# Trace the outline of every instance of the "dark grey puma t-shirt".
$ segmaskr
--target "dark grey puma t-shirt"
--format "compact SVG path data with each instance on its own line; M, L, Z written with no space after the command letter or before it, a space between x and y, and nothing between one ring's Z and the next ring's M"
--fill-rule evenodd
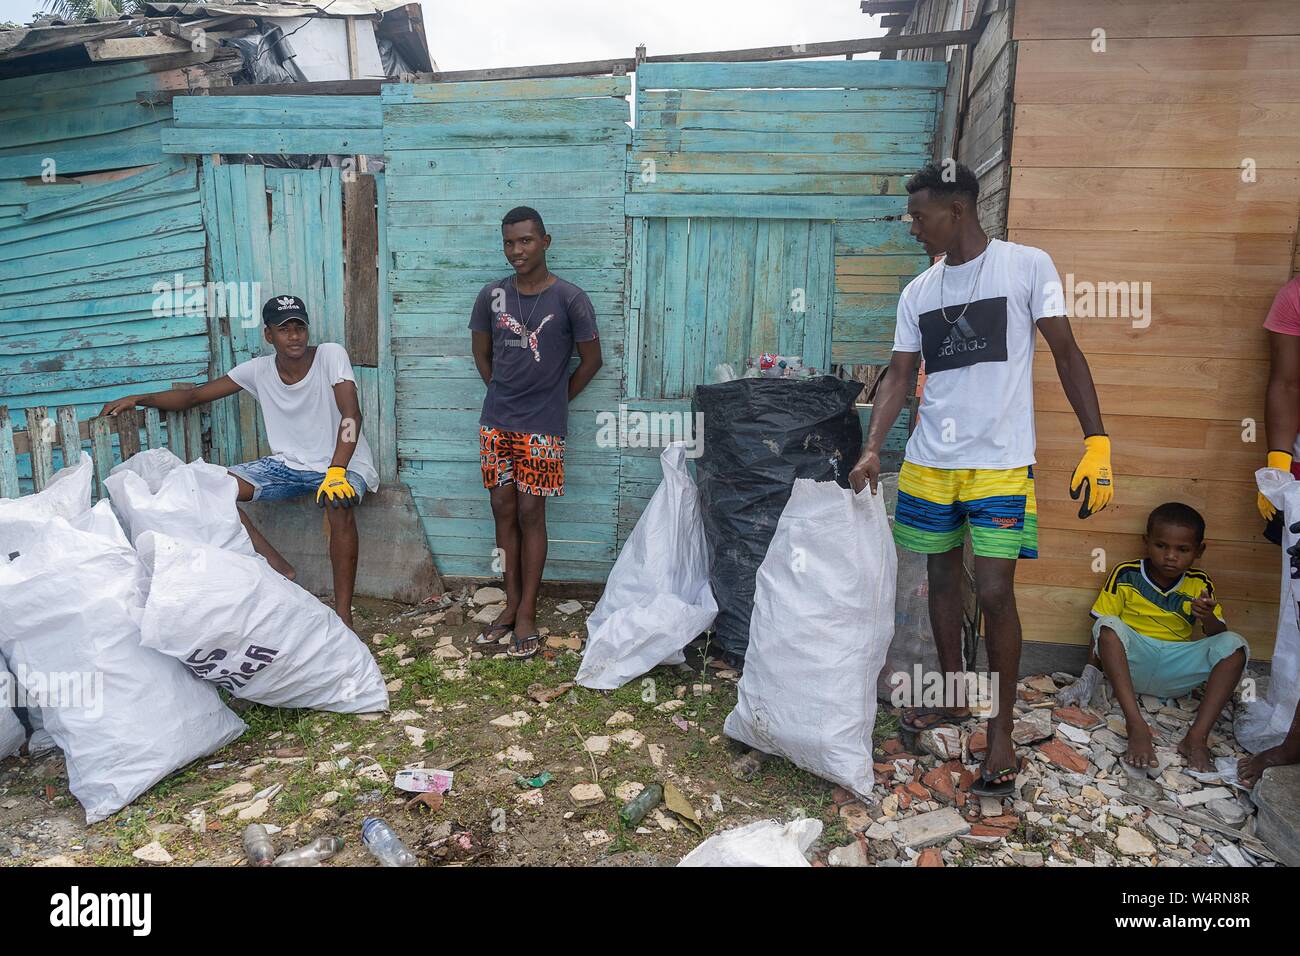
M513 276L485 285L476 298L468 326L472 331L492 334L492 373L479 424L515 432L563 436L567 431L569 362L577 343L598 338L596 318L590 298L583 290L561 278L537 295L519 295Z

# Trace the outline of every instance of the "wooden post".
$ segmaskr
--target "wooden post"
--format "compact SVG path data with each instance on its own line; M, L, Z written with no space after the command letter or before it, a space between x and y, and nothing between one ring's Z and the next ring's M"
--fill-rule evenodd
M7 406L0 406L0 497L9 498L17 498L20 494L12 419Z
M201 409L195 407L183 413L185 420L185 430L187 454L186 461L191 462L203 458L203 452L201 422Z
M150 449L162 447L161 419L158 409L150 407L145 409L144 415L146 440Z
M47 433L45 422L49 419L47 406L31 406L26 410L28 439L34 490L38 492L45 488L53 474L52 449L52 436Z
M95 488L97 492L103 487L103 483L114 466L110 426L110 419L104 415L91 419L89 426L91 451L96 477Z
M116 417L116 429L118 434L121 459L123 463L140 450L139 427L140 429L139 414L135 408L121 410Z
M64 467L72 467L80 462L81 441L77 416L75 408L71 406L62 406L57 411L57 417L62 455Z
M345 255L345 319L346 347L354 366L377 366L379 362L378 348L379 284L377 264L378 236L376 212L376 181L372 175L358 175L354 180L343 183Z

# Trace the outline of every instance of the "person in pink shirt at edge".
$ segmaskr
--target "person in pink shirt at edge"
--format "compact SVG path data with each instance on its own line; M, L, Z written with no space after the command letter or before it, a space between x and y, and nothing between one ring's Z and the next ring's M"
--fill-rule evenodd
M1300 479L1300 466L1296 460L1300 455L1300 276L1296 276L1279 290L1263 326L1269 333L1270 370L1266 395L1266 432L1268 443L1267 467L1288 471ZM1244 785L1253 785L1267 767L1300 763L1300 706L1289 731L1281 745L1239 761L1239 777ZM1300 514L1286 518L1260 493L1256 499L1261 516L1269 523L1264 535L1276 543L1282 543L1282 521L1300 519Z

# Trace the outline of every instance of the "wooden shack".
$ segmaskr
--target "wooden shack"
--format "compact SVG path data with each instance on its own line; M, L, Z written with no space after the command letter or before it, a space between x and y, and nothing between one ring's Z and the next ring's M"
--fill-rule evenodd
M1277 290L1300 269L1296 246L1300 201L1300 10L1292 0L1091 0L920 0L912 5L889 3L898 33L947 27L982 30L966 73L956 156L976 169L982 185L981 214L988 233L1050 251L1075 308L1074 331L1090 362L1114 449L1117 499L1103 514L1081 522L1066 485L1082 449L1079 430L1043 342L1035 368L1040 556L1018 569L1018 597L1026 640L1075 644L1087 641L1089 608L1111 565L1138 555L1147 513L1165 500L1185 501L1206 516L1209 543L1203 564L1215 581L1231 626L1247 637L1257 658L1270 656L1279 606L1279 550L1262 539L1253 474L1265 461L1264 396L1268 362L1264 317ZM1144 296L1124 303L1089 301L1099 282ZM935 50L899 52L900 57L944 56Z

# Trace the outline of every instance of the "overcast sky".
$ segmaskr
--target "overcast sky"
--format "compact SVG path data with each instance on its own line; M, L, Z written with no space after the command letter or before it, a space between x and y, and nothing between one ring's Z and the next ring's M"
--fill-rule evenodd
M432 55L442 71L526 65L633 56L638 43L645 43L651 55L852 39L883 34L876 17L862 15L857 0L423 0L426 30ZM0 0L0 21L29 22L40 0Z

